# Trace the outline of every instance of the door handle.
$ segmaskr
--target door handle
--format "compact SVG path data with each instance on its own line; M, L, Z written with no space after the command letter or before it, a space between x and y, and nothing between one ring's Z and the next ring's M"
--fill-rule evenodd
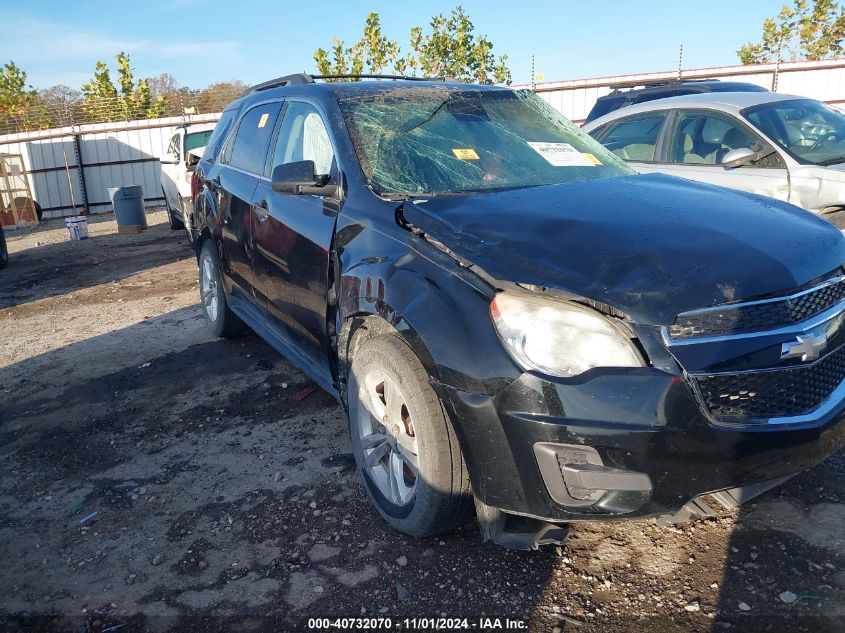
M259 221L263 222L267 220L269 216L268 204L267 204L266 200L261 200L254 203L254 207Z

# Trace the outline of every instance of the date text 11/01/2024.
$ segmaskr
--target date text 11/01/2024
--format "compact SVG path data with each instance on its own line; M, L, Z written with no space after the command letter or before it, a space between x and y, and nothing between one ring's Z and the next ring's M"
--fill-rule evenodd
M487 617L474 618L421 617L400 619L384 618L308 618L308 630L321 631L384 630L398 630L402 629L416 631L463 630L523 630L528 626L524 620L507 618Z

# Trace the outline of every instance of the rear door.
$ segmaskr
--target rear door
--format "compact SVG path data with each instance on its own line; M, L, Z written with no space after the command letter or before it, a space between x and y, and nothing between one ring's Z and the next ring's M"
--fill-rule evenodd
M662 159L661 171L693 180L736 189L784 200L789 198L789 181L787 167L777 152L773 151L763 158L747 166L732 168L722 166L721 161L728 152L734 149L746 148L764 152L774 149L752 130L730 115L708 110L682 110L677 112L667 144L666 154Z
M327 307L329 253L339 206L338 200L310 195L281 194L273 191L269 178L261 178L253 196L255 242L255 280L259 301L269 315L274 332L286 350L286 354L323 385L332 385L328 356ZM304 160L313 160L317 175L330 175L330 183L339 184L339 172L332 140L323 115L315 105L304 101L288 100L280 126L274 150L266 167L266 175L270 175L274 166Z
M218 194L218 212L221 226L222 270L235 286L226 289L231 293L254 298L253 249L254 210L252 206L253 194L264 171L268 151L281 107L280 102L271 102L252 107L243 115L234 134L225 147L214 187Z
M161 159L161 184L164 195L170 208L177 213L181 213L181 207L179 201L178 179L179 175L180 163L182 159L182 134L180 130L171 137L164 155Z
M657 170L659 166L655 160L658 153L658 146L667 117L667 110L630 116L611 123L601 128L596 138L612 152L627 162L636 170L644 173Z

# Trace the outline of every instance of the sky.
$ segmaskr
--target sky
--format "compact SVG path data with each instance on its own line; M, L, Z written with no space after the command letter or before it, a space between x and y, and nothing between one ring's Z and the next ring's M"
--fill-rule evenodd
M480 33L493 42L495 54L508 54L514 84L530 81L532 54L537 72L547 81L676 69L682 43L684 68L738 64L736 50L746 42L759 40L763 18L775 15L786 0L628 1L525 0L505 2L473 0L411 2L379 0L322 0L318 2L231 0L167 0L61 2L0 0L0 65L11 59L28 73L28 83L39 89L62 83L76 89L91 78L96 61L105 60L113 69L115 53L128 52L137 78L171 73L180 85L199 89L213 82L239 79L250 84L298 71L314 72L313 51L319 47L329 48L334 35L350 43L359 39L369 10L380 14L384 31L406 48L411 26L427 26L432 14L447 13L460 2Z

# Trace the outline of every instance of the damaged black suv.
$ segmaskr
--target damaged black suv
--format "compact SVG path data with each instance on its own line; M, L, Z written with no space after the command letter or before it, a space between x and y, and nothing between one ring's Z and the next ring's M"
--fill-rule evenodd
M657 515L681 518L709 513L705 493L731 507L818 463L842 446L845 433L845 241L834 226L785 202L655 174L636 173L529 91L435 81L347 81L296 74L256 86L225 110L196 172L201 186L196 203L202 223L197 247L203 310L214 333L230 336L249 326L342 402L349 418L352 446L367 491L380 515L402 532L423 536L447 530L477 514L484 537L517 548L561 539L566 522Z

